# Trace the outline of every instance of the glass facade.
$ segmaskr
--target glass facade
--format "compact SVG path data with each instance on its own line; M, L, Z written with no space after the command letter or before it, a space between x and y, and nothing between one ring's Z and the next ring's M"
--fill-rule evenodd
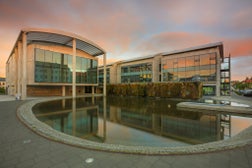
M121 69L121 83L125 83L142 82L152 82L152 64L150 63L144 63L142 64L138 64L126 66L122 66Z
M105 70L101 69L99 71L99 77L98 77L99 79L99 83L103 83L104 77L104 71ZM106 71L106 83L110 83L110 68L107 68Z
M93 83L91 84L97 83L97 76L98 64L96 60L89 59L77 56L76 59L76 83Z
M220 87L221 91L221 95L225 96L230 95L230 88L231 90L230 85L231 80L230 71L230 56L225 58L224 58L221 64L221 85Z
M72 55L55 52L50 51L41 49L35 48L35 82L61 83L71 83L72 81ZM85 58L76 56L76 83L97 83L97 61L95 60Z
M216 81L216 54L214 53L210 53L208 54L191 56L176 58L172 58L172 59L168 57L163 59L163 66L162 70L163 74L163 81L212 81Z

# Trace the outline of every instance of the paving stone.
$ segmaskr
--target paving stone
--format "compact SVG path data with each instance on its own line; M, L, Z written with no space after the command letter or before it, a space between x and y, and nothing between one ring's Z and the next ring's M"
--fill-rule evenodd
M14 167L19 168L33 167L37 168L41 167L45 168L46 167L76 168L89 167L120 167L124 168L139 167L168 167L178 168L181 167L191 167L195 168L200 167L208 168L229 167L239 167L243 168L252 167L252 145L241 148L236 148L232 150L203 154L185 155L179 155L157 156L123 154L119 153L111 153L99 151L83 149L62 144L46 139L36 134L19 122L16 117L16 108L21 102L12 101L4 103L0 102L0 128L4 128L1 136L0 137L0 168L10 168ZM94 158L93 163L86 163L84 160L88 158ZM22 142L26 140L32 140L27 143Z
M241 168L248 168L250 167L248 158L247 157L245 150L242 147L241 149L233 150L230 151L230 166L234 168L236 167L234 166Z
M3 168L14 168L17 163L9 161L3 161L5 162L0 162L0 167Z
M30 160L26 160L18 163L16 166L18 168L30 168L34 166L35 162L31 159Z
M208 168L209 166L208 160L206 161L201 162L201 157L199 157L196 155L188 155L186 156L177 156L176 160L172 163L172 167L177 168L191 167L196 168L200 168L205 167L203 168Z
M52 163L51 162L47 160L48 161L43 161L35 162L34 166L32 167L35 168L47 168L51 167Z
M61 163L57 164L51 167L52 168L66 168L70 167L66 164L64 163Z
M211 154L210 161L210 168L217 168L230 167L230 158L228 150L227 152L223 152Z
M250 148L244 148L244 149L248 163L251 168L252 166L252 149L250 145Z

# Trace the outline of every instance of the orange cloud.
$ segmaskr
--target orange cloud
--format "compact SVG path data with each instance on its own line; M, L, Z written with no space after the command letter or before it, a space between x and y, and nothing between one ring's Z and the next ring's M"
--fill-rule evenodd
M186 48L199 45L205 44L213 41L211 37L200 34L195 33L179 32L165 32L160 34L152 36L152 37L148 39L138 46L135 50L142 52L146 54L162 52L173 51L174 50Z
M252 36L251 38L241 39L227 39L224 44L225 48L225 50L226 54L231 53L232 58L233 57L242 56L252 56Z
M141 55L147 55L151 53L165 52L180 49L201 45L214 42L219 42L219 41L223 42L224 48L224 55L226 56L230 54L234 57L243 56L252 56L252 37L244 38L245 39L239 38L235 39L216 37L202 34L198 33L178 32L165 32L157 35L155 35L141 43L134 51L144 53Z

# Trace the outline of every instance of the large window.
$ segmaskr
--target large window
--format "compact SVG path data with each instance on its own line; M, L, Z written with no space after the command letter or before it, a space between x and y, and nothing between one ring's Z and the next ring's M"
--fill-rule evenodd
M35 51L35 82L61 83L71 83L72 81L72 57L71 55L55 52L50 51L36 48ZM76 83L97 83L97 61L95 60L85 58L76 56Z
M121 67L121 83L126 83L143 82L152 82L152 64L150 63L145 63L141 64L138 64L126 66Z
M163 81L216 81L216 54L214 53L210 53L208 54L191 56L187 57L172 58L171 60L168 56L168 58L163 60Z
M97 62L96 60L86 59L88 58L78 57L77 55L76 60L76 83L97 83Z
M98 76L99 80L99 83L103 83L104 81L104 69L100 69L99 72L99 78ZM106 68L106 83L110 83L110 68Z

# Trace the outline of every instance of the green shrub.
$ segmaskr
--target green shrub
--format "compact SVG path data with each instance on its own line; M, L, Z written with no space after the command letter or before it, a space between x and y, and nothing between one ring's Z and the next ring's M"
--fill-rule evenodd
M0 88L0 94L5 94L5 88L1 87Z
M146 83L118 84L111 84L107 85L107 95L126 96L143 96L154 97L175 98L196 99L202 97L202 83L198 82L178 82L174 83Z

